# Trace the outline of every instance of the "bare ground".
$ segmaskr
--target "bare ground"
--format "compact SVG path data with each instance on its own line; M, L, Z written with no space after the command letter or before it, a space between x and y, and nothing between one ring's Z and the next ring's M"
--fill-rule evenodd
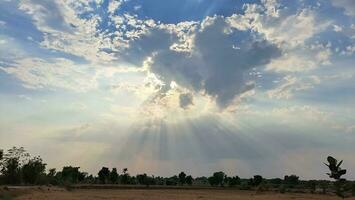
M77 189L70 191L60 188L50 187L52 188L40 187L33 187L35 188L19 189L10 189L11 193L16 195L16 193L21 194L15 199L22 200L84 200L127 200L296 200L336 200L340 198L330 195L305 194L297 193L291 193L283 194L272 192L256 194L255 191L225 190L203 189L205 190L193 189L186 190L184 189L156 189L152 190L148 189ZM349 198L349 200L355 200L355 196L354 198Z

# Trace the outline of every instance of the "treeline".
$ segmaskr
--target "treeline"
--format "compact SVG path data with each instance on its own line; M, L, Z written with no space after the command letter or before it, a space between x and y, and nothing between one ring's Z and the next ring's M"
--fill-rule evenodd
M243 190L248 190L255 189L259 191L278 191L282 193L290 191L295 192L305 192L305 190L314 193L326 193L334 190L334 182L325 180L311 180L307 181L299 180L299 177L295 175L288 175L283 178L265 179L260 175L256 175L248 179L243 179L237 176L229 176L222 171L213 173L210 177L198 177L194 178L182 171L178 174L170 177L151 176L144 173L133 176L129 172L127 168L120 170L116 168L110 169L106 167L102 167L96 175L91 175L85 172L80 171L80 167L66 166L59 171L55 169L50 169L46 170L46 165L40 157L32 157L26 152L24 148L19 148L13 147L6 152L0 151L0 184L17 185L63 185L86 184L108 184L137 185L152 186L156 185L165 186L203 186L226 187L232 187ZM355 182L351 181L344 182L351 190L353 195L355 195Z

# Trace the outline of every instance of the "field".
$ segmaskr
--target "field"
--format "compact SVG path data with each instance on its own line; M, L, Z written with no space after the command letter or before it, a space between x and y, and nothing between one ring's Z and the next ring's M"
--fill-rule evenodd
M49 199L54 200L98 200L103 199L108 200L112 199L129 200L193 200L251 200L309 200L326 200L339 199L338 197L331 195L308 194L298 193L290 193L282 194L274 192L269 192L257 193L254 191L246 191L226 189L162 189L164 188L146 189L139 188L131 189L126 188L114 189L74 189L69 191L63 188L51 187L32 187L30 188L11 188L5 191L12 196L16 196L14 199L23 200L45 200ZM9 197L3 199L12 199L14 198ZM355 200L354 197L348 199Z

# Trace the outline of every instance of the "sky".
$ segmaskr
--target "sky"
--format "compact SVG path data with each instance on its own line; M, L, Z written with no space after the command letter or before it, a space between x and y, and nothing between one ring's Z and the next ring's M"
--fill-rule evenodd
M5 149L15 146L23 146L33 155L40 155L48 163L47 167L60 169L67 165L80 166L81 170L95 174L102 166L122 168L127 167L131 174L142 173L169 176L184 171L195 176L209 176L212 172L221 170L229 174L247 178L258 173L265 177L281 177L295 173L304 179L327 179L327 169L323 163L328 155L344 160L343 167L349 170L345 178L355 179L355 20L355 1L351 0L173 0L0 0L0 148Z

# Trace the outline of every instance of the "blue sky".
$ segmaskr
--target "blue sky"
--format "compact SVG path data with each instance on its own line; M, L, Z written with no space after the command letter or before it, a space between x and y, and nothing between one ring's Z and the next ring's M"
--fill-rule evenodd
M352 0L285 1L279 0L244 1L228 0L104 0L2 0L0 7L0 147L23 146L33 154L40 154L48 163L48 167L59 167L70 164L81 166L83 170L94 173L103 166L123 168L128 167L131 173L147 172L151 174L171 175L183 170L196 176L207 175L214 171L221 170L244 177L260 174L266 177L281 177L287 174L297 174L304 178L326 178L322 161L330 154L344 160L344 167L350 170L347 178L355 178L355 160L353 156L355 139L355 70L354 66L355 4Z

